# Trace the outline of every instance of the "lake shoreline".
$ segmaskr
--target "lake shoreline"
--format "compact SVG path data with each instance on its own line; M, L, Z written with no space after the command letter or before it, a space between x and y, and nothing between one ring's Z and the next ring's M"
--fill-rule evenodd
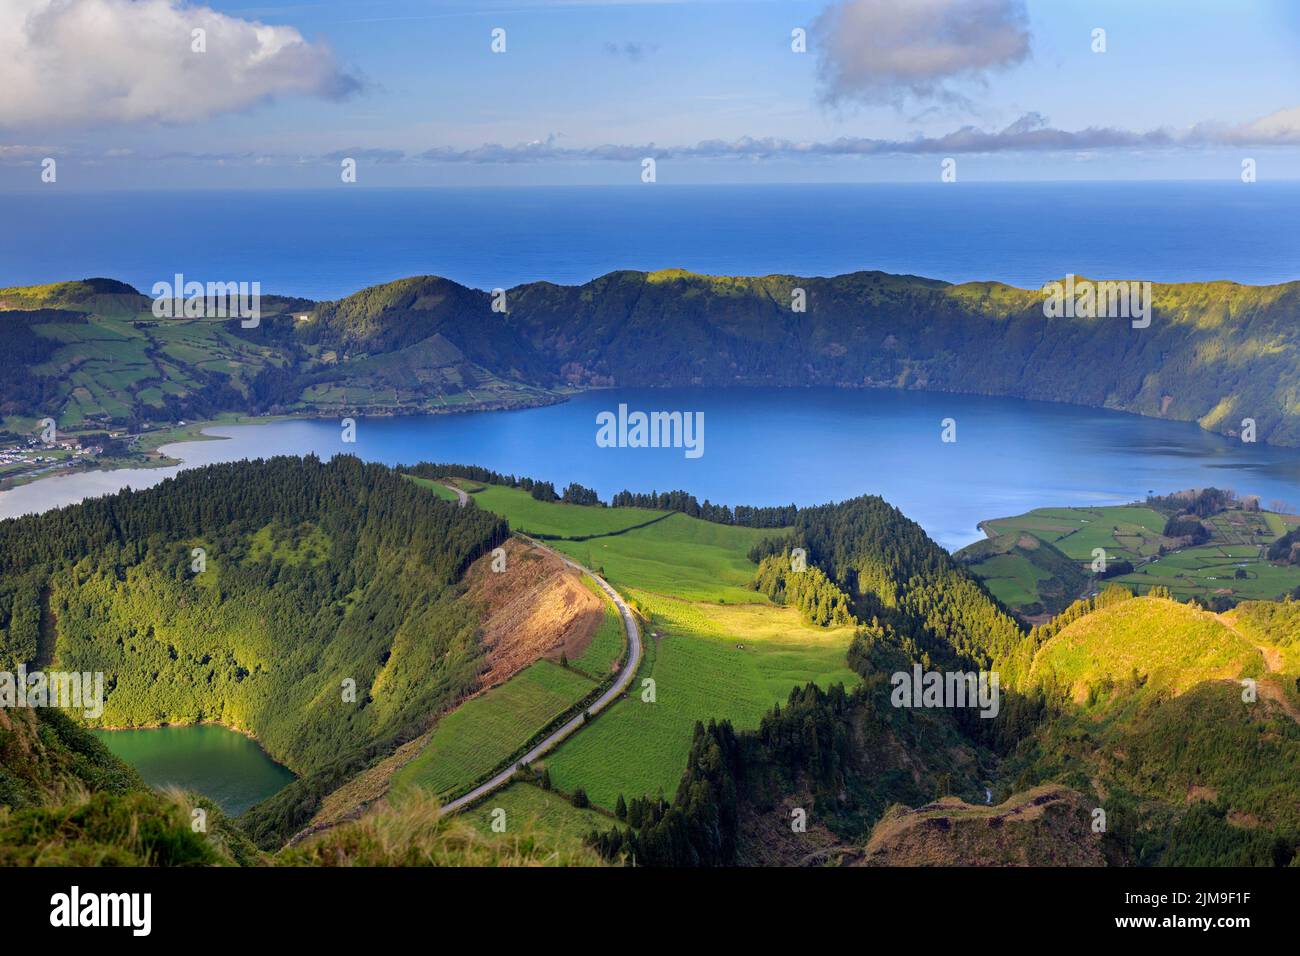
M169 430L144 453L157 452L157 456L141 461L115 461L109 464L58 469L34 478L19 478L1 492L79 474L110 473L123 470L147 470L185 465L185 460L168 454L168 449L190 442L230 440L230 436L214 434L208 429L222 427L257 427L288 422L328 421L342 416L370 420L395 419L439 415L484 414L524 411L567 403L577 396L606 391L620 391L620 386L586 386L555 394L554 400L501 407L412 408L361 411L353 410L329 414L322 412L268 416L223 416ZM1150 421L1193 425L1207 434L1229 439L1237 438L1236 433L1215 431L1200 425L1198 420L1161 417L1111 406L1085 404L988 392L968 392L938 388L900 387L882 383L827 386L772 386L764 385L690 386L696 388L734 392L768 389L795 392L826 390L849 392L882 392L1001 399L1116 413ZM1259 447L1281 450L1300 450L1300 445L1257 441ZM639 390L681 390L678 386L652 386L634 386Z
M341 453L392 466L429 461L465 463L563 485L573 481L596 490L604 500L621 491L679 490L727 505L816 505L866 494L877 494L918 522L934 540L953 552L988 535L979 522L1037 507L1122 504L1144 500L1147 495L1213 485L1288 503L1300 501L1300 453L1279 445L1239 443L1189 423L1067 403L916 389L812 387L746 388L578 389L554 403L503 414L408 414L359 418L354 443L345 442L335 422L321 415L201 423L201 441L164 444L157 450L181 464L166 468L87 472L0 493L0 517L37 513L129 488L148 488L186 469L233 460L309 455L327 459ZM678 449L600 448L595 441L597 413L624 401L637 408L689 408L708 412L707 455L687 460ZM960 441L941 444L941 420L958 420Z
M215 721L201 721L187 724L164 724L149 726L90 728L91 734L113 754L138 772L153 790L175 788L200 794L215 801L233 818L276 794L304 775L272 756L252 733Z

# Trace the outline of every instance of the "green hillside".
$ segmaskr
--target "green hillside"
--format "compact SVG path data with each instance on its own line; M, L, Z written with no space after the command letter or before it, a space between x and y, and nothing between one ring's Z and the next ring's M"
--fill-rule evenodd
M1047 318L1041 292L992 283L951 283L868 271L833 277L715 277L670 270L656 273L618 271L575 287L537 281L505 291L505 312L493 310L494 296L436 277L413 277L359 291L334 303L265 296L260 327L242 330L238 321L154 319L143 295L108 279L0 291L0 336L32 359L13 363L0 411L14 425L55 412L64 426L209 416L221 411L302 413L510 407L552 401L567 386L755 385L916 388L1062 401L1202 424L1223 434L1237 434L1245 417L1255 419L1260 441L1300 445L1300 405L1296 399L1300 283L1254 287L1225 282L1154 285L1151 326L1134 330L1127 319ZM806 292L807 311L790 310L793 289ZM22 310L47 310L33 322Z
M436 803L426 800L401 801L366 820L346 823L322 837L272 856L257 850L241 828L208 799L187 793L148 791L135 773L58 710L0 709L0 866L152 867L271 866L474 866L599 865L600 859L580 842L581 812L526 799L509 801L511 820L506 834L487 833L469 820L439 817ZM544 816L552 825L538 826L538 816ZM201 810L202 827L194 826ZM561 824L571 829L555 834Z
M1147 597L1118 602L1095 611L1066 626L1037 650L1027 680L1060 688L1079 704L1110 696L1120 684L1153 692L1182 693L1200 682L1262 676L1266 668L1261 652L1211 613L1164 598Z
M63 432L99 427L138 430L160 422L217 417L223 414L314 414L381 413L517 407L554 401L552 394L507 369L505 378L468 358L456 343L432 330L420 339L381 337L365 342L321 331L332 311L315 323L314 302L264 294L259 326L245 330L238 319L154 317L151 300L124 284L99 279L0 291L0 428L30 434L41 418L54 417ZM529 366L530 378L545 379Z
M63 669L104 672L108 689L99 727L133 727L213 721L253 734L269 754L303 776L250 814L258 838L272 843L309 819L318 798L350 774L426 729L435 716L476 688L483 651L477 639L478 617L455 588L468 563L506 539L506 524L489 513L444 502L386 468L341 456L325 464L312 457L233 463L188 471L156 488L92 500L70 508L0 523L0 590L13 594L12 611L0 617L0 645L11 661L53 657ZM28 631L32 618L41 622L34 642ZM195 548L201 548L205 565L195 570Z
M1058 613L1089 586L1091 579L1084 571L1082 565L1045 540L1032 533L1001 533L995 538L975 543L955 554L998 600L1027 618Z
M753 586L756 568L748 553L776 530L720 524L681 513L644 508L586 506L538 500L520 488L461 480L477 506L507 517L511 527L544 537L546 545L603 574L642 615L646 648L635 689L647 678L656 682L658 697L652 704L631 693L544 760L555 786L566 793L581 787L596 806L612 811L619 794L672 793L686 764L695 722L724 716L742 727L754 727L769 707L809 680L822 685L857 682L845 659L854 632L851 627L821 628L803 621L794 609L775 606ZM471 782L509 754L584 690L577 675L568 673L560 696L549 691L564 673L543 661L448 716L434 733L430 746L393 778L395 790L417 785L436 793ZM611 615L606 646L622 648L622 624ZM539 678L545 678L548 692L539 694Z
M237 865L257 862L259 855L245 835L208 799L181 794L150 793L137 773L114 757L101 743L58 709L4 708L0 710L0 866L116 866ZM197 833L191 825L195 808L206 813L206 833Z
M1061 611L1073 599L1111 579L1140 594L1162 587L1180 600L1195 599L1220 611L1242 600L1281 598L1300 586L1300 566L1270 557L1288 529L1296 527L1296 517L1248 507L1227 493L1208 488L1201 492L1201 500L1215 499L1194 521L1203 528L1203 540L1196 542L1168 534L1170 520L1182 514L1191 492L1150 499L1150 503L1105 507L1039 508L1018 516L985 520L980 526L993 537L964 548L955 555L1000 599L1027 618ZM1105 572L1098 574L1092 570L1099 548L1106 556Z
M1000 522L1000 535L956 559L903 514L875 496L778 513L789 526L750 528L657 509L540 501L519 481L463 466L414 466L407 474L342 456L331 461L282 458L193 469L149 491L130 492L0 524L0 667L25 660L107 673L111 685L101 726L213 720L250 732L302 777L233 823L218 815L207 837L182 835L194 797L152 794L68 716L0 710L0 862L342 865L494 863L592 864L598 857L656 865L960 864L1291 865L1300 859L1300 812L1294 799L1300 749L1300 602L1244 600L1222 614L1176 600L1159 586L1141 597L1114 585L1028 630L1008 614L995 588L1043 588L1042 570L1063 580L1103 541L1147 563L1177 555L1191 515L1213 548L1280 535L1286 523L1246 507L1219 508L1208 491L1121 509L1048 509ZM566 665L541 660L464 704L483 668L477 612L462 598L464 569L507 537L509 521L548 535L547 545L606 575L641 616L645 658L629 692L532 767L530 775L448 821L435 803L496 770L542 729L595 689L623 642L618 619L607 611L586 653ZM939 672L993 670L1001 675L998 713L982 716L971 707L899 705L890 686L917 664ZM367 796L352 806L368 812L282 849L338 788L355 780ZM431 478L454 470L474 503L460 508ZM502 835L484 824L496 807L511 821ZM809 568L787 571L792 547L804 548ZM1008 573L981 581L971 572L991 563ZM806 812L807 832L790 829L792 810Z

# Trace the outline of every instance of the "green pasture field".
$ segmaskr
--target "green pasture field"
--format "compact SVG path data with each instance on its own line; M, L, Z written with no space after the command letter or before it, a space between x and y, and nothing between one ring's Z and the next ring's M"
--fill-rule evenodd
M1041 508L1016 517L994 519L984 523L999 535L1025 531L1053 544L1071 559L1091 562L1095 548L1104 548L1110 560L1125 559L1135 562L1157 553L1160 545L1168 542L1161 533L1167 518L1153 509L1137 505L1094 508Z
M1206 599L1221 595L1228 595L1238 599L1275 599L1300 586L1300 567L1272 564L1264 559L1259 546L1232 546L1205 545L1172 552L1136 569L1134 573L1113 579L1138 593L1145 593L1153 586L1167 586L1177 599L1186 600L1192 597ZM1244 579L1234 577L1238 567L1247 575Z
M794 609L777 607L751 588L755 567L746 555L756 543L781 531L721 525L678 514L639 509L601 508L538 502L522 490L493 486L473 492L478 505L505 516L516 529L557 536L545 543L604 575L649 621L643 628L645 655L633 689L545 760L556 788L567 792L581 785L597 805L611 810L620 792L629 797L673 791L683 770L696 721L728 717L739 727L752 727L795 686L814 681L824 686L841 681L852 686L858 678L845 664L852 628L822 629L804 623ZM607 641L610 650L622 647L621 625L614 616L606 621L608 638L597 637L578 668ZM653 678L657 684L655 704L641 702L641 679ZM598 534L587 541L556 540Z
M607 595L589 578L583 575L583 584L601 600L604 611L604 615L591 642L578 659L569 662L570 667L590 677L598 682L617 670L618 664L624 659L627 647L626 634L621 616Z
M1127 559L1137 565L1134 573L1113 579L1141 594L1156 586L1168 587L1180 600L1228 595L1238 599L1272 599L1300 586L1300 568L1271 565L1265 558L1265 547L1292 526L1292 517L1266 512L1228 511L1203 519L1213 536L1208 544L1159 553L1159 548L1177 549L1177 541L1162 536L1165 515L1141 505L1097 508L1042 508L1017 517L990 520L984 524L1000 536L1024 531L1050 542L1069 557L1086 565L1093 559L1093 548L1104 548L1109 560ZM1013 606L1029 603L1024 597L1036 593L1028 571L1004 559L992 558L971 567L998 598ZM1234 577L1240 565L1246 578Z
M1010 607L1021 607L1040 601L1038 586L1040 581L1047 580L1052 576L1025 558L1015 554L1003 554L991 557L971 566L971 570L998 600Z
M585 788L594 804L611 810L621 792L627 797L674 791L685 765L696 721L727 718L740 728L753 728L775 703L784 702L792 688L809 682L854 685L858 679L845 662L853 628L821 629L803 622L795 609L776 606L750 587L756 566L746 556L754 544L781 531L719 525L680 514L638 509L612 509L539 502L520 490L494 486L470 490L478 505L506 517L516 529L557 536L601 535L584 541L547 539L546 544L603 573L643 615L644 660L629 695L609 708L544 761L558 790ZM395 777L395 785L415 782L442 791L473 779L512 752L531 735L530 726L502 720L495 729L486 727L474 700L443 720L427 750ZM611 606L594 640L580 660L570 662L571 669L600 677L625 650L621 623ZM656 681L656 703L643 703L641 679ZM499 691L513 691L522 674L485 697L494 711L501 703L490 699ZM486 740L493 741L491 759L481 756ZM453 733L468 745L437 739ZM459 751L473 751L472 760L458 755Z
M586 676L546 660L539 660L509 680L464 704L440 720L423 751L393 776L394 793L413 785L442 796L463 787L495 769L540 730L591 691L596 684Z
M513 530L530 534L560 537L582 537L608 534L641 525L664 516L669 512L637 508L608 508L539 501L522 489L494 485L484 487L472 495L479 506L507 518Z
M824 687L838 682L853 687L859 679L845 664L853 628L821 629L804 623L794 609L769 605L721 605L679 600L633 589L629 595L650 614L650 623L644 628L645 658L627 697L613 705L544 761L554 785L564 791L583 786L594 804L612 810L620 793L629 798L663 792L671 798L684 770L696 722L727 718L739 729L753 729L774 704L785 702L791 688L813 681ZM655 680L655 703L642 701L643 679Z
M748 558L749 549L766 537L782 533L778 530L755 529L716 524L677 513L646 527L585 541L552 541L547 543L590 568L600 571L615 587L653 592L690 600L735 603L765 603L767 598L750 588L756 567Z

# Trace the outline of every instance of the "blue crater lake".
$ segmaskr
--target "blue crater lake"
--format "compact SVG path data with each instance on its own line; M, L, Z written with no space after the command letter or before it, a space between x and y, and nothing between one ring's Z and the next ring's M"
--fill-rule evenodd
M115 755L136 769L150 786L157 788L174 787L203 794L213 800L229 815L235 816L277 792L294 779L292 772L274 761L252 739L215 724L151 729L92 731Z
M1156 493L1213 485L1260 496L1264 503L1300 504L1300 450L1241 443L1202 430L1194 424L1162 421L1105 410L1006 398L883 390L783 389L612 389L584 393L563 404L519 411L359 419L354 443L344 443L337 420L300 420L259 425L212 427L208 432L226 440L178 443L165 451L189 467L235 459L311 453L327 458L342 452L389 464L434 461L480 464L503 472L595 487L604 499L625 488L637 491L685 489L704 499L730 504L813 504L876 493L919 522L940 544L953 550L979 538L978 521L1043 506L1124 503ZM682 449L598 448L596 416L624 402L631 410L704 412L704 455L690 460ZM76 474L37 482L0 494L0 517L42 510L121 489L157 484L178 468ZM957 442L941 442L941 422L948 417L957 421Z

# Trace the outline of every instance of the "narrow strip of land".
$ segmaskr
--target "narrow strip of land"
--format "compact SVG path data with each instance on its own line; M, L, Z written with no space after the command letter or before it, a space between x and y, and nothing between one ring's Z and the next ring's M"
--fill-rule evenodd
M440 483L446 488L454 492L457 497L458 501L460 507L465 507L469 501L469 494L457 486L445 483Z
M626 662L611 687L586 709L549 735L519 759L484 783L442 807L443 814L454 813L472 804L509 783L514 774L523 765L532 763L551 751L588 722L589 715L594 716L618 699L632 682L640 665L643 652L639 627L634 614L615 589L599 575L566 556L523 534L531 544L548 552L570 567L590 577L613 601L623 621L628 645ZM456 492L462 508L470 497L460 489L448 484L446 487Z

